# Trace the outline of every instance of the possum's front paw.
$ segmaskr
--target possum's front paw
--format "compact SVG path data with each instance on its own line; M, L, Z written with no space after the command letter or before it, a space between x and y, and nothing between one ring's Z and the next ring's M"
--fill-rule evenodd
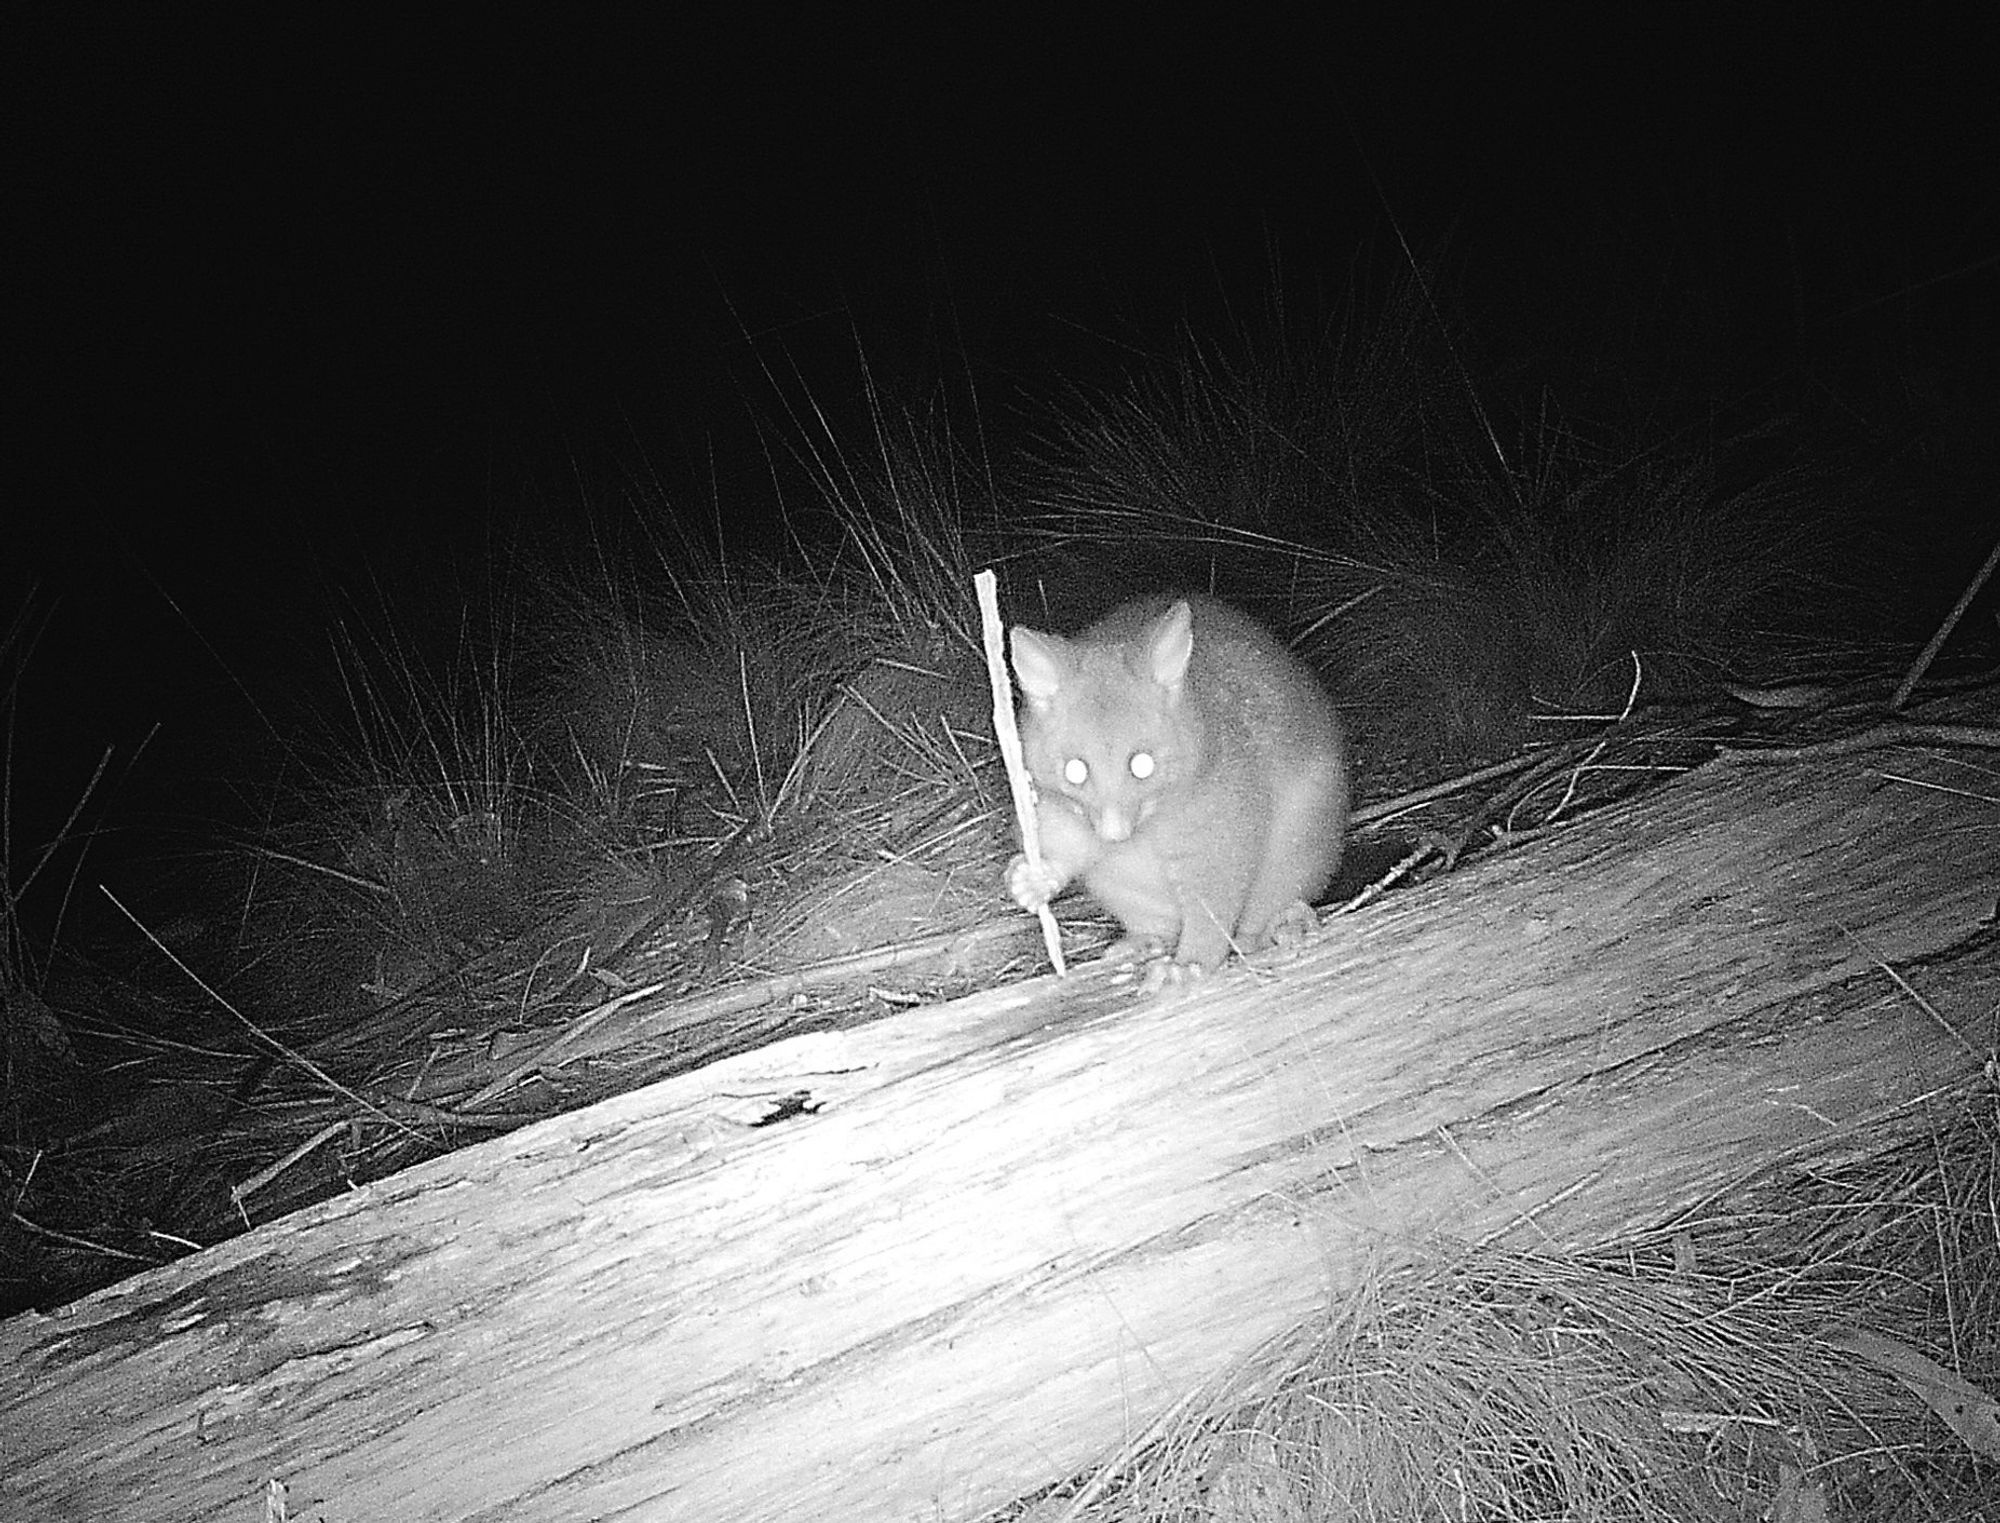
M1153 935L1128 933L1115 941L1101 954L1100 961L1113 968L1146 970L1156 963L1166 959L1167 949L1163 938Z
M1006 872L1006 884L1009 894L1022 909L1030 913L1039 913L1067 883L1066 877L1045 859L1033 863L1023 854L1016 854Z
M1142 996L1149 998L1163 993L1183 989L1203 978L1206 970L1200 963L1183 963L1163 953L1144 964L1139 989Z

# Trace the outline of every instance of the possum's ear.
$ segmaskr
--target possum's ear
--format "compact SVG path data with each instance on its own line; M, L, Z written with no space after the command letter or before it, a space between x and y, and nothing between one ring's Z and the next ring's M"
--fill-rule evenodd
M1061 684L1063 665L1061 643L1057 638L1039 633L1022 626L1015 626L1011 633L1013 667L1023 695L1032 708L1045 709L1052 703Z
M1145 647L1150 671L1154 681L1176 696L1183 683L1192 648L1193 637L1190 606L1185 600L1177 602L1148 626L1145 637Z

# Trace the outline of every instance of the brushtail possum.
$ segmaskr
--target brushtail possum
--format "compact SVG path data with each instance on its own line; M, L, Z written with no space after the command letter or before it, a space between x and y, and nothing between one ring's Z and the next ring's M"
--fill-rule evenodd
M1314 673L1256 622L1222 602L1193 596L1178 600L1150 599L1123 605L1079 636L1063 638L1015 626L1010 649L1022 699L1020 728L1025 762L1035 785L1042 857L1039 873L1018 855L1007 872L1008 890L1022 907L1035 912L1074 879L1123 924L1126 935L1110 956L1149 962L1148 983L1220 966L1232 950L1256 951L1290 925L1310 924L1309 903L1331 880L1342 853L1349 803L1346 751L1338 715Z

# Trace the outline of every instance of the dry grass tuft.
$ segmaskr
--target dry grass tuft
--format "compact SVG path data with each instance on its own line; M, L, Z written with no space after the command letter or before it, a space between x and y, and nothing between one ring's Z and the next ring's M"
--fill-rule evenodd
M1474 1250L1384 1274L1320 1322L1265 1350L1100 1471L1008 1511L1007 1517L1158 1523L1180 1520L1662 1519L1697 1520L1816 1517L1977 1519L2000 1507L2000 1470L1978 1458L1914 1392L1839 1346L1838 1329L1862 1325L1927 1354L1994 1397L2000 1385L2000 1115L1990 1091L1956 1097L1926 1141L1831 1168L1802 1168L1666 1232L1568 1259Z

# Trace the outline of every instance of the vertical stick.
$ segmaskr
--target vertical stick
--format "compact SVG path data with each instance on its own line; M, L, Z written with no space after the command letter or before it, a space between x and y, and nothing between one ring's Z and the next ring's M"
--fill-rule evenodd
M993 570L978 571L974 579L982 620L983 642L993 700L994 729L1007 774L1024 853L1031 866L1039 870L1041 862L1038 825L1032 781L1027 774L1015 720L1011 683L1005 659L1004 632L997 601L997 580ZM1067 974L1058 928L1051 910L1044 904L1037 913L1049 958L1058 977Z

